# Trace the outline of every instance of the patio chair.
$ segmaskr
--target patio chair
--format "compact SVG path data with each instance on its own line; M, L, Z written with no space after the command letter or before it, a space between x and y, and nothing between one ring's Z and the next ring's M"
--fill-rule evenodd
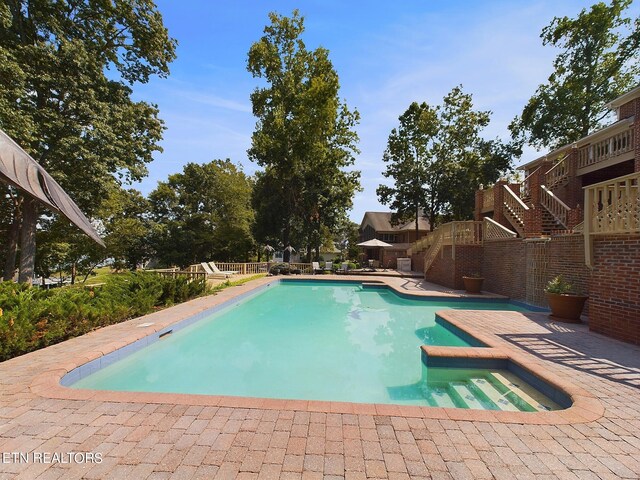
M207 278L216 279L225 279L230 277L230 274L218 271L219 272L214 272L211 268L208 263L204 262L201 262L201 265L207 275Z
M324 269L320 267L319 262L312 262L312 268L313 274L315 274L319 272L322 273L324 272Z
M329 270L327 271L332 272L333 268L333 263L331 262L326 262L325 265L325 270Z
M216 266L215 262L211 261L209 264L213 272L219 274L224 274L231 275L239 273L239 271L222 271Z

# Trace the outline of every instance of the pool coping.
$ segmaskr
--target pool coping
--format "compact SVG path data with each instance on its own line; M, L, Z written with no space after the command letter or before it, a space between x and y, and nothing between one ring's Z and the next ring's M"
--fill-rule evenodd
M116 340L94 348L88 347L75 356L53 365L47 370L34 377L30 385L31 392L45 398L72 400L92 400L112 402L138 402L154 404L162 404L269 409L351 414L391 415L407 417L547 425L582 423L596 420L604 414L604 408L599 400L585 390L554 374L538 362L533 361L527 353L508 350L495 335L476 330L463 322L449 316L445 309L436 313L440 318L484 343L487 347L426 347L432 355L446 355L450 357L464 357L485 358L489 356L505 356L545 382L569 395L573 402L572 406L564 410L545 412L511 412L415 406L306 400L296 400L191 394L94 390L69 388L60 384L64 376L82 366L151 336L159 336L167 329L193 317L207 315L213 311L265 288L280 278L267 277L225 290L215 295L203 298L209 302L188 302L168 309L95 331L87 335L109 338L105 332L112 327L123 330ZM484 299L507 299L503 296L489 294L471 295L432 292L428 295L399 291L386 277L380 277L378 281L394 291L410 298L434 297ZM323 275L297 277L305 280L332 281L371 281L371 277ZM167 312L187 310L180 318L167 318ZM143 329L139 325L152 323Z

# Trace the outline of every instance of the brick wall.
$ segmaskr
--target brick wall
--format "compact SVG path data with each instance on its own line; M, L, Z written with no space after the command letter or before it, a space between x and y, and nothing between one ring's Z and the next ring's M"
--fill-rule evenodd
M525 245L521 237L512 239L484 241L482 260L482 273L485 279L483 288L488 291L520 300L526 300L526 276Z
M412 261L412 270L416 272L424 272L424 258L425 254L426 253L422 252L417 254L413 254L411 257Z
M547 306L544 290L548 282L555 276L561 274L581 293L588 292L589 269L585 265L583 239L582 235L567 235L548 238L528 239L514 238L510 239L486 241L483 246L457 246L455 262L451 257L451 246L445 246L442 254L438 255L427 275L426 280L455 289L463 289L462 276L476 272L481 273L485 279L484 290L499 294L540 306Z
M544 290L549 280L558 275L563 275L566 280L573 285L575 292L590 296L583 313L589 316L589 326L591 330L622 340L640 345L640 235L593 236L593 265L591 269L586 266L584 255L584 240L581 234L553 236L549 238L511 239L485 241L483 246L457 246L455 262L451 257L451 246L444 247L443 255L439 254L425 279L454 289L463 289L462 275L480 271L485 279L484 290L547 308L546 296Z
M619 111L618 120L621 120L635 115L636 113L635 106L636 108L636 100L631 101L624 104L619 107Z
M482 273L482 251L483 247L480 245L457 245L455 251L455 260L452 260L452 246L443 246L442 254L438 254L430 269L426 276L426 280L441 285L454 289L463 289L464 287L462 276L477 273Z
M425 277L426 280L449 288L455 288L455 283L454 274L455 270L451 252L451 246L443 246L440 253L436 257Z
M590 308L590 317L589 326L591 330L623 340L631 343L640 344L640 235L611 236L594 237L593 246L593 268L589 282Z

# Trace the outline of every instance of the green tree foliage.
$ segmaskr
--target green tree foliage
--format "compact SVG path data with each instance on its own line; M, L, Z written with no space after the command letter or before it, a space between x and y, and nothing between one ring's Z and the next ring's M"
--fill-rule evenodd
M342 259L345 260L358 260L361 250L357 245L359 241L359 225L345 217L340 222L334 232L334 236L333 240L340 250Z
M475 190L482 184L492 183L504 172L510 169L510 161L514 151L513 147L496 140L487 141L479 135L490 122L490 112L473 110L472 95L463 92L461 87L456 87L444 97L442 106L432 107L425 103L412 103L404 114L399 117L400 125L391 132L383 158L387 166L383 176L393 179L393 185L380 185L376 191L381 203L389 205L395 213L394 221L406 221L410 219L417 221L421 211L427 217L432 229L441 218L456 219L469 219L473 214Z
M426 207L427 198L434 199L438 190L439 178L437 167L430 147L438 132L439 122L437 110L424 103L420 104L413 102L406 111L399 117L400 125L392 130L388 140L388 144L383 155L383 160L387 165L384 176L393 179L394 186L380 185L377 191L380 202L390 206L393 212L392 222L397 223L414 219L418 230L418 220L422 210ZM438 212L437 205L433 212Z
M0 126L43 166L62 186L88 215L92 215L115 182L137 180L146 174L145 164L151 161L163 129L156 105L131 100L131 85L137 82L147 82L152 75L168 76L168 64L175 58L175 42L168 35L156 6L151 0L124 0L116 2L81 0L66 2L50 0L17 0L0 4L0 77L4 80L0 93ZM22 257L30 260L21 263L21 279L28 281L35 244L24 241L35 231L37 219L33 214L34 202L24 201L22 207Z
M138 191L134 189L123 190L117 187L110 195L102 207L100 216L103 220L105 235L105 242L107 246L107 256L113 260L113 267L117 270L125 268L134 270L152 258L154 252L150 243L150 237L154 229L155 225L151 218L151 203Z
M215 161L202 165L191 163L186 165L183 172L169 176L167 182L160 182L158 186L149 196L153 219L156 223L152 237L152 242L159 259L165 265L177 265L184 266L208 260L232 261L246 259L253 247L253 241L250 230L253 219L251 204L252 181L236 166L228 159Z
M291 244L304 245L308 251L315 249L317 257L322 240L324 228L333 229L338 218L351 207L354 193L359 187L359 172L345 170L354 163L357 138L354 128L359 119L358 111L350 111L338 97L339 87L338 76L328 57L329 52L322 47L309 51L300 37L304 30L303 19L296 10L290 18L271 13L269 17L271 22L264 30L265 35L251 46L248 57L248 70L255 77L265 79L266 85L255 89L251 96L254 114L258 120L248 155L265 170L258 174L253 204L256 209L256 237L261 242L271 242L284 246Z
M632 0L613 0L610 5L600 2L587 9L583 9L576 18L556 17L542 32L541 36L544 46L549 45L561 50L554 62L554 71L545 84L540 85L525 107L520 117L516 117L510 126L513 137L521 143L528 143L538 148L544 147L552 149L575 141L600 128L608 112L605 105L637 84L640 68L639 57L640 35L640 17L632 21L624 15Z

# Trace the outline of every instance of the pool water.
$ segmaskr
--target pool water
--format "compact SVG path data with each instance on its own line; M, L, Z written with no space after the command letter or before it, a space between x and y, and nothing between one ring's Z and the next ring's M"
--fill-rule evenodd
M78 381L71 387L108 390L187 393L278 398L417 405L440 405L449 401L441 393L448 388L440 374L431 378L421 360L420 345L469 346L468 342L435 321L435 312L442 309L525 310L507 302L406 299L387 289L364 287L358 283L316 282L280 282L238 303L178 331ZM454 405L465 408L492 408L489 402L464 404L451 392L448 396ZM459 375L448 382L473 383L473 375L461 381Z

